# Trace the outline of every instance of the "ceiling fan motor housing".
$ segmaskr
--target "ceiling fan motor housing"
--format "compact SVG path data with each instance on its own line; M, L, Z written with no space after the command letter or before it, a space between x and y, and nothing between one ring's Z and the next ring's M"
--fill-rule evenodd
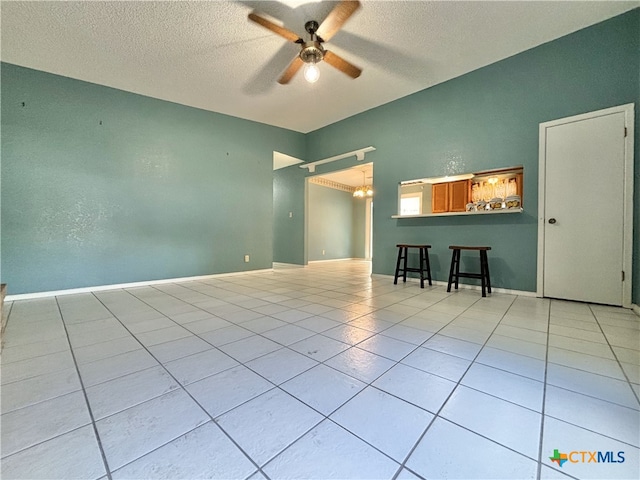
M324 54L324 50L319 42L315 41L311 41L304 43L299 56L306 63L317 63L323 60Z

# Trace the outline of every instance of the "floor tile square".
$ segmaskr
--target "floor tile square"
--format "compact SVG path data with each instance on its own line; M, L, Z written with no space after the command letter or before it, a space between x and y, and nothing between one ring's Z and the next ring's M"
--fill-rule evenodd
M629 408L640 409L640 405L632 390L628 382L567 367L551 363L548 365L547 374L547 382L551 385L621 405Z
M133 336L128 336L84 347L74 348L74 356L78 364L84 364L92 362L136 350L140 350L144 348Z
M468 368L471 362L462 358L450 355L426 348L419 347L400 362L405 364L432 374L440 376L452 381L458 382Z
M167 369L182 385L186 385L228 369L238 365L238 362L226 354L215 348L210 349L163 364Z
M394 362L356 347L352 347L326 361L327 365L345 373L366 383L371 383L394 365Z
M517 404L538 412L542 412L542 407L544 387L543 383L518 375L480 364L474 363L470 368L462 379L461 384Z
M144 345L148 347L159 344L191 336L193 334L181 326L172 326L170 327L136 334L136 338Z
M78 366L85 388L123 376L138 371L158 365L158 362L145 350L140 349Z
M282 321L268 316L264 316L245 322L243 322L242 327L252 331L252 332L260 334L273 329L287 325L287 322Z
M390 479L398 469L399 465L369 445L329 420L324 421L265 466L264 470L270 478L287 479L341 480L350 479L357 480Z
M190 336L184 338L152 346L148 348L149 351L159 362L164 363L169 362L213 348L209 343L196 336Z
M8 364L24 360L28 360L33 358L61 352L69 351L70 348L67 337L59 337L54 339L45 341L28 343L23 345L11 346L11 342L6 342L2 350L2 365L4 366Z
M335 327L341 325L341 323L324 317L318 316L312 316L294 323L299 326L317 333L320 333Z
M607 376L621 380L627 380L618 362L614 360L609 359L554 347L549 347L548 362L557 364L602 375Z
M545 345L535 343L495 334L493 334L486 343L486 346L538 359L544 361L546 357L546 349Z
M186 386L187 390L211 416L215 418L232 409L252 399L273 388L275 386L243 365L235 367Z
M537 459L540 438L541 414L514 404L464 386L458 386L441 411L440 416L483 436L533 459Z
M40 479L44 480L82 478L98 478L106 474L105 468L92 425L86 425L70 432L56 437L7 457L2 458L2 475L4 479Z
M84 396L82 392L72 392L72 393L64 395L4 414L0 418L2 428L0 434L3 456L10 455L90 423L91 420Z
M545 362L534 358L490 347L484 347L476 359L476 362L523 376L540 381L544 381L545 375Z
M320 364L281 385L281 388L300 400L323 414L328 415L354 396L366 386L366 384L354 378L336 370Z
M2 385L46 374L69 369L74 368L73 358L70 350L67 350L59 352L30 358L10 363L2 363L2 370L1 381Z
M315 334L314 332L293 324L289 324L264 332L262 335L282 345L286 346L312 336Z
M81 389L79 378L75 368L71 368L64 370L42 375L3 385L0 391L1 399L0 405L3 414L5 413L79 390Z
M219 348L224 352L239 362L244 363L279 349L283 346L275 342L262 336L255 335L220 347Z
M425 478L454 479L503 479L507 480L518 479L535 479L537 474L537 462L443 419L437 418L420 441L408 460L406 466ZM464 453L459 452L464 445Z
M206 478L215 479L238 479L245 478L257 469L248 459L213 422L208 422L119 469L112 474L113 479L173 478L188 479Z
M323 332L323 335L344 343L351 345L356 345L364 340L373 336L374 332L363 329L353 326L350 324L343 324Z
M599 480L604 479L637 479L640 468L640 450L620 442L551 417L545 416L541 463L555 472L570 475L574 478ZM551 460L556 449L568 456L571 452L592 451L601 451L605 456L609 451L614 453L609 457L619 461L618 452L623 452L624 462L588 462L583 462L580 453L571 456L572 461L563 462L562 468ZM553 478L549 474L546 478Z
M219 417L217 422L260 466L264 464L312 428L322 420L322 416L290 395L278 389L274 389ZM261 432L260 436L255 434Z
M210 420L204 411L182 390L174 391L140 404L96 422L98 432L109 465L112 470L116 470Z
M426 341L423 346L430 349L469 360L473 360L476 356L482 347L478 344L457 339L444 336L444 335L437 334Z
M632 409L549 385L546 390L545 403L545 414L552 417L627 443L636 447L640 447L640 416L637 409Z
M317 362L306 356L286 348L282 348L246 363L246 366L275 384L278 385L317 365Z
M349 348L349 345L321 335L315 335L304 340L294 343L288 347L311 358L319 362L323 362Z
M417 406L427 410L436 414L455 387L456 383L438 376L401 364L397 364L374 382L372 385Z
M373 387L367 387L335 412L329 418L399 462L403 461L433 418L432 414ZM389 425L395 427L390 430Z
M402 341L416 345L421 345L435 334L433 332L419 329L403 325L404 324L397 324L381 332L382 335L387 336Z
M95 419L98 420L179 388L179 384L159 365L151 368L130 374L87 388L86 393Z
M418 347L416 345L400 341L393 338L382 335L375 335L359 343L357 347L392 360L399 361Z
M198 336L212 345L217 347L238 341L239 340L254 336L256 333L239 326L234 325L201 334Z

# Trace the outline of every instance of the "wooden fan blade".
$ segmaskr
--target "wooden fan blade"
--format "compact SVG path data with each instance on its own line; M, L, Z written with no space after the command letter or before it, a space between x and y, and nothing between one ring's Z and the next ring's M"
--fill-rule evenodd
M248 19L268 29L290 41L294 42L303 41L298 35L293 32L270 21L253 12L248 15Z
M283 74L278 81L278 83L283 84L288 84L289 82L297 72L301 68L304 63L300 57L297 55L289 65Z
M335 54L330 51L325 51L323 59L329 64L334 67L351 77L355 79L359 77L362 71L362 70Z
M316 33L325 42L334 36L351 16L361 5L359 1L355 0L343 0L333 9L319 27Z

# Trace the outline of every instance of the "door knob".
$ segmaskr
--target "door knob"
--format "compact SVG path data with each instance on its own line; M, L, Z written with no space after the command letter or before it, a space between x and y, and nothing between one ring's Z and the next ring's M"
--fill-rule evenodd
M549 224L554 224L556 223L556 219L554 218L550 218L548 221Z

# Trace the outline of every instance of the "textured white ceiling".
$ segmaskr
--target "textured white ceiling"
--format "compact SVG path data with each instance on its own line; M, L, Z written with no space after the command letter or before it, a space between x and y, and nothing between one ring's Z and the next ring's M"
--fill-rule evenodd
M348 186L355 187L373 184L373 163L364 163L347 169L329 173L316 176Z
M288 0L288 4L262 1L76 1L6 1L1 1L1 60L8 62L174 102L244 118L305 133L452 78L634 8L639 2L596 1L544 2L367 1L326 47L363 69L363 74L355 81L326 64L321 64L321 78L315 85L307 84L299 73L288 86L279 85L275 81L297 52L298 47L246 19L254 8L281 21L284 26L303 36L305 21L312 19L321 22L336 2L305 3L300 0Z

